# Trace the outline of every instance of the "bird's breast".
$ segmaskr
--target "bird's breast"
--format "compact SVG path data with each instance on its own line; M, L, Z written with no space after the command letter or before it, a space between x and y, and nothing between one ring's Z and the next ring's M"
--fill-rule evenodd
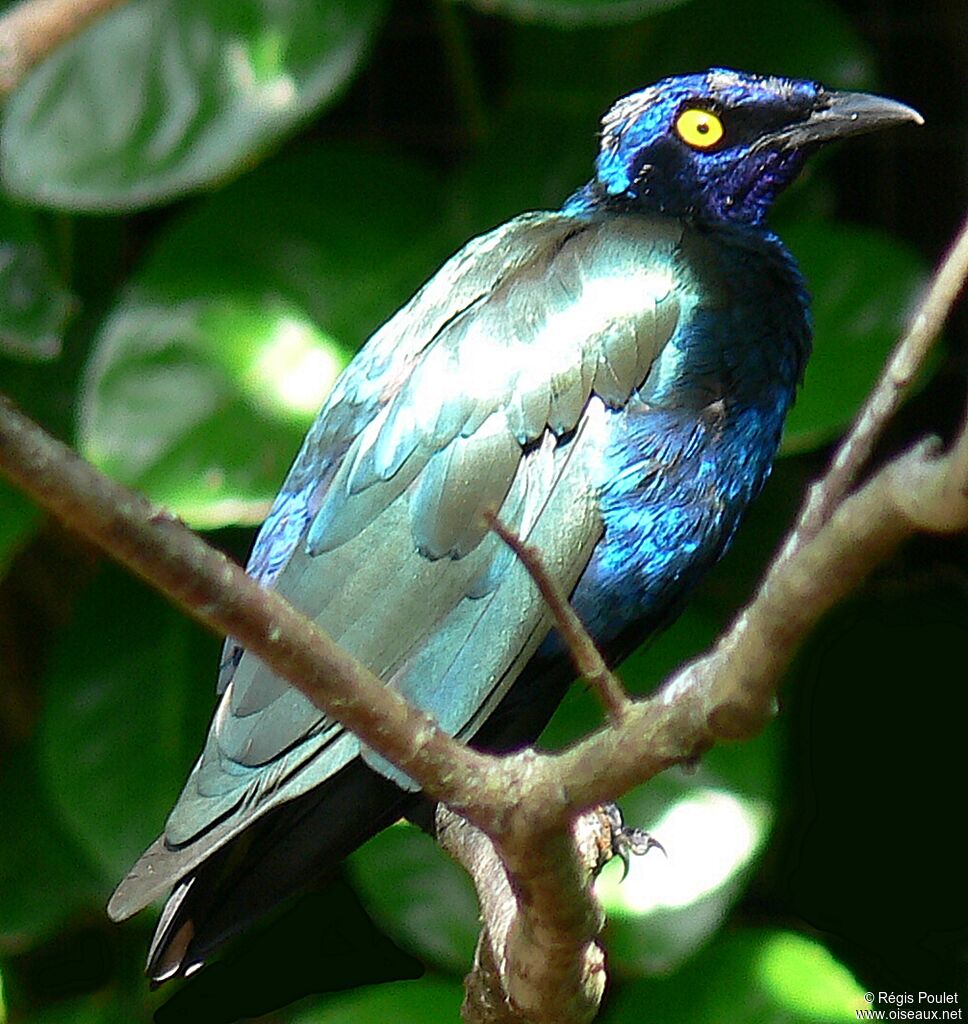
M677 329L651 368L648 378L625 407L609 411L607 440L598 466L603 535L572 597L575 608L598 642L607 647L632 633L637 641L675 616L699 579L725 552L745 509L767 479L809 347L809 329L801 281L784 251L770 244L732 249L719 239L686 236L681 251L680 275L697 301L686 304Z

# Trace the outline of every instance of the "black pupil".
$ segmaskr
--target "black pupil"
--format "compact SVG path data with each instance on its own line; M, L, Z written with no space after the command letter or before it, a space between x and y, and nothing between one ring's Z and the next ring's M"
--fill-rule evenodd
M708 133L710 130L709 123L703 120L697 123L696 128L697 132L703 135Z

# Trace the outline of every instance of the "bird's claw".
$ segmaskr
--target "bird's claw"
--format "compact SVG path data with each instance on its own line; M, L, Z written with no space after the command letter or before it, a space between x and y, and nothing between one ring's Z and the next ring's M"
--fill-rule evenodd
M607 819L611 833L611 848L613 856L619 857L623 864L623 882L629 873L632 856L642 856L648 853L652 848L656 848L667 856L665 849L660 842L644 829L627 826L617 805L608 803L602 809Z

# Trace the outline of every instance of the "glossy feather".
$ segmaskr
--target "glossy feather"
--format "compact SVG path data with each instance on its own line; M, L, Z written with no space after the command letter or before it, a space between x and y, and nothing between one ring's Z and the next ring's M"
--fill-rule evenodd
M670 79L619 101L606 116L596 176L557 212L528 213L468 243L369 341L337 383L306 439L257 540L247 571L264 585L275 587L336 641L450 732L496 750L533 740L550 714L570 673L534 581L485 524L488 511L542 551L545 563L612 661L675 616L699 577L725 551L745 508L766 480L809 349L808 301L796 265L763 223L769 204L819 141L917 116L893 101L825 92L818 84L713 71ZM174 887L151 947L148 971L162 981L202 960L227 936L417 803L412 782L230 640L220 673L218 706L205 747L161 835L121 884L108 905L112 918L123 919ZM695 104L725 125L722 145L686 144L676 126L680 112Z

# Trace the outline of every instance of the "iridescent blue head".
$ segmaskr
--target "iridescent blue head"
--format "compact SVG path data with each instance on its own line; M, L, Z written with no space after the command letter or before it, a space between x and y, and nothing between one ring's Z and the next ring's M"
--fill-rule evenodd
M921 122L920 114L901 103L868 94L831 92L814 82L752 75L725 69L712 69L703 73L668 78L618 101L605 116L596 178L568 204L571 209L605 206L636 207L701 221L761 224L776 195L795 177L807 156L823 143L903 121Z

